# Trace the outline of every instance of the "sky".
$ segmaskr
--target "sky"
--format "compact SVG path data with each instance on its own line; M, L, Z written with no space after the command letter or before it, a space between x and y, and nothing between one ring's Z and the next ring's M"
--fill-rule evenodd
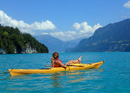
M63 41L68 41L81 38L88 38L93 35L94 32L99 28L108 25L108 24L117 22L130 18L130 1L128 0L0 0L0 24L4 26L8 26L15 27L19 28L22 33L29 33L32 35L50 35L54 37L58 38Z

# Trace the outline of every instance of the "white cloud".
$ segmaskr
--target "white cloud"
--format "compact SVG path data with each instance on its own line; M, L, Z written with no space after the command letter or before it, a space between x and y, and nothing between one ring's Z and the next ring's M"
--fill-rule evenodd
M78 33L80 35L80 37L85 37L87 38L89 37L92 36L96 29L97 30L98 28L102 27L99 23L95 25L93 27L89 25L88 24L87 22L83 22L79 24L79 23L74 23L73 27L75 27L76 30L78 30L80 32ZM77 29L76 25L81 28ZM76 24L76 25L75 24ZM77 25L78 24L78 25Z
M40 24L40 22L35 22L31 24L32 29L35 30L54 30L56 27L55 26L51 21L48 20L44 22L43 20Z
M74 23L73 28L74 26L76 30L79 30L81 27L79 23Z
M93 28L90 26L89 26L87 22L82 22L81 24L77 23L74 23L73 27L78 28L74 26L76 25L74 24L77 24L81 27L78 29L80 32L81 33L93 33Z
M127 15L121 16L121 18L125 19L130 18L130 13L125 14Z
M96 30L101 27L102 27L99 23L95 25L94 25L93 29Z
M58 32L51 32L50 35L54 37L59 38L61 40L66 41L76 39L77 35L78 34L74 31L68 31L64 32L60 31ZM75 37L75 38L74 39L74 37Z
M126 2L123 6L127 8L130 8L130 1Z
M101 27L102 27L99 23L93 26L93 27L89 25L88 24L87 22L77 23L75 23L73 24L74 30L69 30L64 32L62 31L55 31L54 33L54 31L56 28L54 24L50 21L49 20L40 22L35 22L30 24L26 23L23 21L19 21L8 16L7 14L0 10L0 24L4 26L9 26L16 27L20 29L20 31L32 34L33 35L35 35L35 32L38 33L38 30L41 34L45 35L49 35L48 34L55 37L60 39L64 41L66 41L76 39L85 37L87 38L91 36L92 36L96 29L100 28ZM53 30L53 32L46 32L50 30ZM45 32L42 32L43 31Z
M89 25L88 24L87 22L84 22L80 23L74 23L73 26L75 29L75 31L69 31L63 32L61 31L57 32L53 32L49 34L60 39L64 41L66 41L80 38L84 37L88 38L88 37L92 36L95 31L96 30L101 27L102 27L99 23L93 26L93 27Z
M64 32L60 31L59 32L55 32L49 33L53 36L56 37L60 36L64 36Z
M50 21L49 20L40 22L35 22L31 24L26 23L23 21L19 21L10 17L5 13L1 10L0 11L0 24L4 25L5 26L9 26L16 27L20 29L20 31L32 34L34 34L34 32L32 31L37 30L43 31L46 30L52 30L56 29L55 25Z
M42 33L42 35L48 35L48 33Z

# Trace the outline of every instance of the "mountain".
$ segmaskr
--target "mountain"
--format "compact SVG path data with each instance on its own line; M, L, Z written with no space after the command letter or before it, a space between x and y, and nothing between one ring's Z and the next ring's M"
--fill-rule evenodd
M39 42L29 34L25 33L21 33L19 29L18 28L8 27L10 26L5 26L5 27L0 25L0 54L14 54L19 53L17 54L24 53L48 53L48 48L44 45Z
M130 19L127 19L116 23L110 24L107 25L107 26L100 28L95 31L94 35L87 39L85 39L81 40L79 44L74 48L66 50L66 52L102 52L109 51L107 52L123 51L130 51Z
M48 47L50 53L57 51L58 52L66 52L64 51L68 48L74 48L77 44L78 46L78 44L81 39L74 40L66 42L60 40L60 39L53 37L49 35L38 35L36 36L36 35L32 37L34 37L40 42L44 44Z

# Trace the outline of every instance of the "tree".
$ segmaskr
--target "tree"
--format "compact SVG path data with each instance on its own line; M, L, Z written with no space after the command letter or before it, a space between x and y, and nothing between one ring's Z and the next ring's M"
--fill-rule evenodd
M22 53L20 52L24 49L22 48L26 48L26 45L31 46L31 48L37 49L36 50L40 53L47 53L48 51L47 47L42 45L41 43L40 43L33 37L29 34L25 33L20 33L20 30L17 28L10 27L8 26L4 27L0 25L0 48L3 48L6 52L7 54L11 54L15 53L15 48L17 51L17 53Z

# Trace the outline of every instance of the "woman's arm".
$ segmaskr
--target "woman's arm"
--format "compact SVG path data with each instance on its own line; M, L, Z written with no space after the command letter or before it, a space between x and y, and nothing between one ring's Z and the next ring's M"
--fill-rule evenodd
M52 56L51 61L51 66L54 67L54 58Z
M55 62L56 64L61 66L62 67L66 68L66 65L65 65L59 61L57 59Z

